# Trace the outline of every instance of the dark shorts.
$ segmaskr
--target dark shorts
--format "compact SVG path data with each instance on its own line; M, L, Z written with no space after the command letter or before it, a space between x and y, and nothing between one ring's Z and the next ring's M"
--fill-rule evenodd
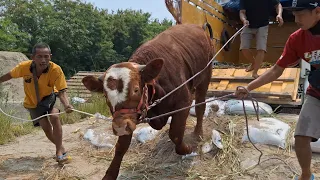
M41 102L41 104L46 105L48 105L49 109L41 107L33 108L27 108L27 109L29 112L32 119L35 119L43 115L51 113L52 110L54 106L56 101L56 97L54 96L55 97L51 97L50 100L46 100L49 99L46 97L45 96ZM44 118L42 118L32 122L34 126L35 127L40 126L39 121ZM43 117L46 118L48 117Z

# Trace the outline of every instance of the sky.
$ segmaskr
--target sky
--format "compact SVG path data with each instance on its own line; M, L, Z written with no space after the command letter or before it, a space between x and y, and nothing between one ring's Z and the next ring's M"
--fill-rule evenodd
M162 20L165 18L172 20L174 19L167 9L165 4L165 0L83 0L83 1L92 3L94 5L99 8L107 9L111 11L112 10L117 11L115 10L122 9L127 9L140 10L140 9L144 12L148 12L151 14L151 18L156 18L160 20Z

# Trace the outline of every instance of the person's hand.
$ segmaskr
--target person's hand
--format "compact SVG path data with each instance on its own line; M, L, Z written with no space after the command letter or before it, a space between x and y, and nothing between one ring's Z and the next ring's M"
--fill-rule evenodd
M243 24L244 26L248 26L249 25L249 21L245 19L244 21L243 19Z
M73 106L69 104L70 105L65 106L65 109L66 113L70 113L74 110L72 110L73 108Z
M247 97L249 93L249 89L248 91L247 87L242 87L238 86L235 93L235 96L239 98L239 99L243 99Z
M276 17L276 21L279 23L278 26L282 26L284 22L282 16L281 15L277 15Z

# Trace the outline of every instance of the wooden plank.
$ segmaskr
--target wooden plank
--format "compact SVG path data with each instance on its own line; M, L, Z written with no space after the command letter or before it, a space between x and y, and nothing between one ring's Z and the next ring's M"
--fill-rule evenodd
M82 79L71 79L67 80L67 83L72 82L82 82Z
M276 93L281 93L282 91L282 87L283 81L274 81L272 82L271 83L271 87L269 92Z
M271 87L271 83L267 83L269 84L266 84L256 89L257 92L270 92Z
M90 76L88 75L96 76L100 76L104 74L104 72L93 72L89 73L78 73L73 76L73 77L76 76L82 76L80 77L85 76Z
M220 82L217 88L219 90L225 90L227 87L229 83L229 81L224 80L220 81Z
M269 92L263 92L251 91L251 95L254 97L258 97L263 98L270 96L271 96L287 99L291 99L291 94L285 93ZM208 90L207 94L209 94L217 97L222 96L236 92L233 90L226 90L222 91L218 90L214 90L210 89L211 90Z
M235 77L251 77L252 76L252 72L246 72L245 69L236 69L236 70L234 74Z
M67 82L67 85L70 86L84 86L82 82Z
M208 89L216 89L218 86L220 82L210 82L209 85Z
M84 90L72 89L68 89L68 92L79 93L91 94L92 93L88 90Z
M219 73L221 69L212 69L212 73L211 76L213 77L218 76Z
M229 83L226 90L231 90L235 91L238 86L246 86L246 84L242 83L237 83L233 82L231 83L230 81Z
M75 90L87 90L87 88L85 87L75 86L71 87L73 86L70 87L69 85L68 89Z
M297 100L298 86L299 88L300 73L301 69L299 68L296 73L296 81L294 85L294 88L292 96L292 100Z
M222 6L214 0L201 0L205 3L208 4L214 8L214 9L223 14L224 14L224 11Z
M211 79L211 81L229 80L230 81L241 81L246 82L255 80L254 79L254 78L250 76L244 76L240 77L236 76L212 76ZM278 81L293 81L291 82L295 81L295 77L293 78L280 78L276 80Z
M212 14L218 18L223 19L225 19L225 17L222 13L215 9L214 8L212 5L207 5L210 3L205 3L201 1L197 0L190 0L190 2L191 2L198 6L206 11L207 11Z
M294 87L294 83L292 82L284 82L282 85L282 90L280 91L284 92L291 93L292 95Z

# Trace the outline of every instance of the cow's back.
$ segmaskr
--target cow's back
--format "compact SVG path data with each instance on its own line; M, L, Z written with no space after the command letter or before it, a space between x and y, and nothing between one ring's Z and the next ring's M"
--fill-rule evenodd
M213 55L213 47L209 38L205 31L200 26L191 24L184 24L180 25L176 25L161 33L153 39L140 46L135 52L129 60L141 64L145 64L149 61L156 58L164 58L164 66L159 77L160 83L168 83L164 85L167 92L178 86L195 74L203 69L211 59ZM197 82L199 84L204 77L201 73L191 82L193 86L197 86Z

